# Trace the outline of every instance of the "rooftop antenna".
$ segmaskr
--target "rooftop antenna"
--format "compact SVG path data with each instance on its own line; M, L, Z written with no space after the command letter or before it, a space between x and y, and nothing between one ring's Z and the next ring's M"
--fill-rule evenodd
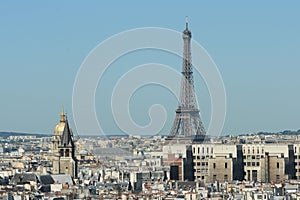
M186 29L188 29L188 16L186 16Z

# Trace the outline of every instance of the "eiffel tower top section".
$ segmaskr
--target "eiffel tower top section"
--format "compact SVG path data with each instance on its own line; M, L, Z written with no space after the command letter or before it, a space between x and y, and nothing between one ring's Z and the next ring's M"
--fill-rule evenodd
M193 72L192 66L191 47L191 39L192 35L189 29L188 28L188 18L186 18L186 27L182 34L184 44L183 49L183 54L182 73L183 77L182 78L181 90L180 103L180 108L184 110L194 109L198 110L197 108L197 104L194 91L194 87Z
M192 65L191 48L191 39L192 35L188 27L188 19L186 19L186 27L182 34L183 40L183 55L182 72L182 76L180 96L178 108L176 111L176 116L168 138L171 139L181 139L189 141L194 141L200 139L202 140L206 134L206 133L201 120L197 103L194 88L193 69Z

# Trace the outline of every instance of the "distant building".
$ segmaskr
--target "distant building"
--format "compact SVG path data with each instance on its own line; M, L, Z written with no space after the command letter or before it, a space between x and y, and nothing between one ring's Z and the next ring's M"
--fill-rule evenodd
M194 168L194 177L196 181L207 183L212 183L216 181L222 182L226 182L234 180L241 180L260 182L269 182L278 183L284 180L297 178L299 181L299 166L298 164L300 145L279 144L275 143L267 144L220 144L205 143L201 144L193 144L192 148Z
M74 138L72 130L69 126L68 121L65 115L64 111L63 111L60 116L60 123L55 127L54 132L54 133L52 137L53 148L52 146L54 156L53 165L53 173L56 174L68 174L75 178L77 177L77 160L75 154L75 149Z

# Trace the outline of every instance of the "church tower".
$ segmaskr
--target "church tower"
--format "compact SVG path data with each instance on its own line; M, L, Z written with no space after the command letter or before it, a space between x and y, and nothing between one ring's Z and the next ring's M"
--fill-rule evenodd
M69 126L69 124L65 114L63 110L60 116L60 122L55 128L54 133L52 137L54 158L53 163L53 173L56 174L69 174L74 178L78 177L77 176L77 161L75 155L75 149L74 138L72 130Z

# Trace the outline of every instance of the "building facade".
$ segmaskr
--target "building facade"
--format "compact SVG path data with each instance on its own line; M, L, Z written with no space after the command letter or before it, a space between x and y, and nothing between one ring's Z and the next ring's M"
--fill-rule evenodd
M287 144L264 144L260 143L256 144L214 144L205 143L201 144L193 144L192 148L194 168L194 176L195 180L206 183L212 183L216 181L223 182L235 180L241 180L260 182L269 182L278 183L284 180L291 179L300 179L300 157L299 151L300 145L298 144L291 145Z

